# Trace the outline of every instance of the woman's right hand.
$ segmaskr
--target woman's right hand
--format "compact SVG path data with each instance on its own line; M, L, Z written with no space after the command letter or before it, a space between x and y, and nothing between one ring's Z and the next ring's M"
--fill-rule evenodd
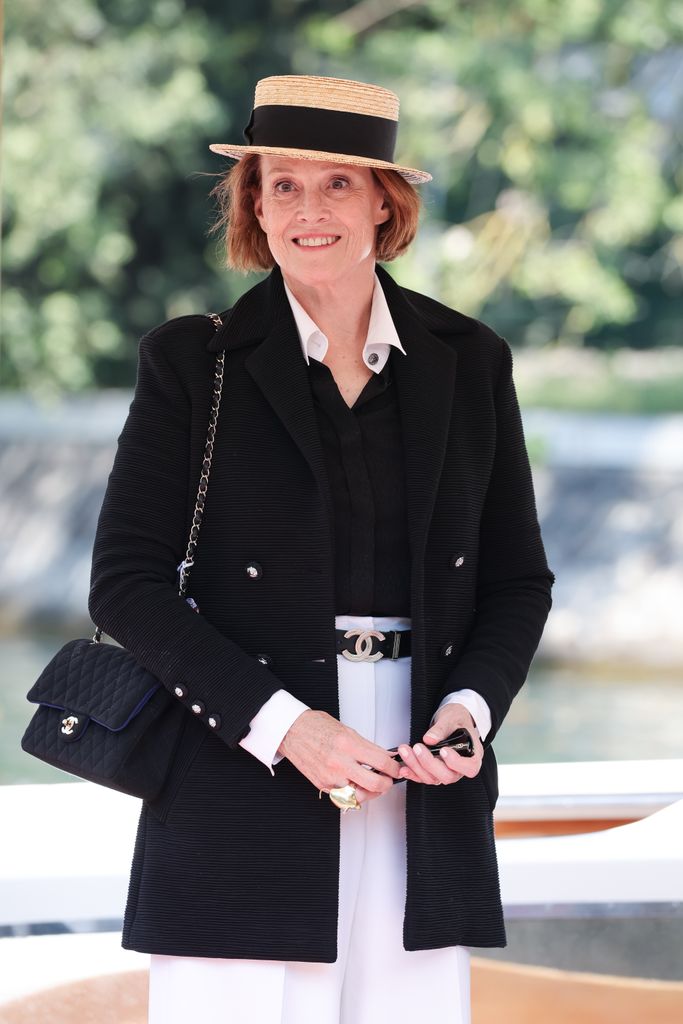
M278 749L312 784L315 788L329 793L330 789L351 784L355 786L358 803L379 797L393 787L392 778L400 778L400 768L386 750L366 739L354 730L323 711L308 709L297 718L285 735ZM364 764L376 769L380 774L369 770Z

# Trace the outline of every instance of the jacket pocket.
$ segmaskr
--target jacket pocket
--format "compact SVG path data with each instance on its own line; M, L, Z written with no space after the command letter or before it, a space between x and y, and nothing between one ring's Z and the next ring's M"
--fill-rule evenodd
M487 795L491 811L492 813L496 806L499 794L498 783L498 775L496 758L492 747L487 747L479 774Z
M172 768L167 781L158 797L153 801L147 804L148 809L161 823L165 822L186 777L209 734L206 726L188 713L185 722Z

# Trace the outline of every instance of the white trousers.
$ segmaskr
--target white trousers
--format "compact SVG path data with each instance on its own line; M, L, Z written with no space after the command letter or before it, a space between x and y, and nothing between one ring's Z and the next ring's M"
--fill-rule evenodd
M423 951L404 951L402 933L406 883L405 783L400 783L382 797L366 803L361 811L341 813L338 959L334 964L262 960L193 958L152 955L150 971L149 1024L385 1024L437 1018L443 1024L470 1024L470 956L467 947L455 946ZM383 747L391 747L409 739L410 707L410 659L351 662L338 654L340 720ZM337 615L336 628L410 629L410 618Z

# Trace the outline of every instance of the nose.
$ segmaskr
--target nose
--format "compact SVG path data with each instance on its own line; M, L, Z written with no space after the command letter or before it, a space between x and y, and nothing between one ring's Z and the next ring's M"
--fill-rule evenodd
M329 209L326 198L318 189L303 189L301 192L297 212L297 219L303 223L315 223L329 219Z

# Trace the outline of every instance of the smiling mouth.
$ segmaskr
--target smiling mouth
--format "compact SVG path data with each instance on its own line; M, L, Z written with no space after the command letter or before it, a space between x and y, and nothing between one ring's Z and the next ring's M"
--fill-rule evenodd
M334 244L339 240L341 236L334 236L303 237L297 237L293 239L294 243L300 247L306 247L315 248L328 247Z

